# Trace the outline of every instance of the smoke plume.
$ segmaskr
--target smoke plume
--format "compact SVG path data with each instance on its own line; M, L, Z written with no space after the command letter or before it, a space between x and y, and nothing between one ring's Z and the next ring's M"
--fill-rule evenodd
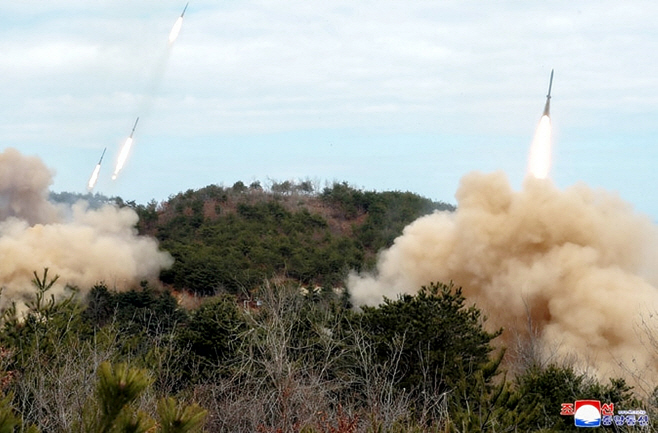
M521 335L537 339L545 357L549 355L576 355L583 365L587 364L602 376L619 372L619 366L636 371L652 366L655 361L642 336L648 318L657 311L658 292L656 275L651 273L658 256L658 231L648 218L637 213L616 195L579 184L561 192L547 179L527 178L521 191L513 191L505 175L501 172L490 174L472 173L464 176L457 192L458 209L455 213L439 212L420 218L407 227L391 248L381 252L375 274L350 275L348 285L356 305L377 305L384 296L395 299L398 294L414 292L431 282L452 282L462 287L469 303L475 303L488 317L487 324L505 328L506 345Z
M10 217L17 217L31 224L39 222L47 223L57 220L57 209L46 200L49 186L52 182L52 174L43 164L39 158L22 156L16 149L8 149L0 154L0 222Z
M61 291L66 284L85 290L100 282L104 282L110 287L122 289L132 286L142 280L156 278L160 270L172 264L172 259L167 253L160 251L155 240L147 237L138 236L134 227L138 220L136 213L128 208L119 208L107 205L97 210L88 210L86 202L79 202L70 209L59 209L47 200L48 188L52 181L52 174L38 158L24 156L14 149L6 149L0 156L0 285L3 289L1 303L20 300L34 292L31 282L34 270L40 276L43 269L49 268L49 276L60 275L57 291Z

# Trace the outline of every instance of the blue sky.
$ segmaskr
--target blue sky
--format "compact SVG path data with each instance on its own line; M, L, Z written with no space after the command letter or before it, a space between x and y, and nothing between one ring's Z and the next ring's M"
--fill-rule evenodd
M503 170L518 189L525 174L528 148L543 108L550 70L555 69L552 105L554 132L553 180L563 189L579 181L617 194L658 221L658 175L654 167L658 157L658 3L648 1L550 2L496 1L334 1L304 0L276 1L190 1L181 33L173 47L167 48L168 35L186 1L156 0L132 1L30 0L1 3L0 54L0 148L14 147L29 155L39 155L55 174L52 190L85 192L86 183L104 147L108 148L96 191L143 203L204 185L311 179L322 188L327 182L344 181L363 189L411 191L433 199L452 203L460 179L466 172ZM136 117L140 116L131 156L116 181L110 179L118 153Z

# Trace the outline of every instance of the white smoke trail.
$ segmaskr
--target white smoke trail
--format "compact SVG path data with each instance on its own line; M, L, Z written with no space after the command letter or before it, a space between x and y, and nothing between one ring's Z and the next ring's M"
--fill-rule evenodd
M183 15L187 8L187 4L181 15L174 24L168 38L168 43L166 48L162 55L156 63L153 72L149 81L149 85L140 104L139 112L142 117L147 117L152 108L154 99L160 88L168 62L173 44L178 37L182 27L183 21ZM122 147L120 152L114 172L112 175L112 180L116 180L119 173L123 168L128 158L133 142L132 133Z
M90 177L87 187L88 191L92 191L94 188L97 182L99 175L101 167L101 163L97 164Z
M549 115L543 115L541 118L533 139L529 154L528 174L533 176L539 179L543 179L547 178L550 170L551 162L551 121Z
M169 44L173 44L176 40L178 37L182 27L183 22L183 18L181 15L176 21L173 26L168 39Z
M117 162L114 172L112 176L112 180L116 180L119 173L123 168L128 157L132 146L133 141L132 134L127 138L124 144L121 149Z

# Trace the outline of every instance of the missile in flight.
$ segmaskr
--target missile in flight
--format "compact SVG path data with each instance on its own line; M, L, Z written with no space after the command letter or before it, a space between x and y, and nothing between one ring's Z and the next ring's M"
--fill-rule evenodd
M91 192L94 188L98 179L101 167L101 164L107 148L106 147L103 151L98 163L97 164L93 171L91 176L88 182L87 189Z
M132 138L135 131L135 129L139 120L139 117L137 117L134 125L131 132L129 137Z
M137 118L131 132L129 137L126 140L120 152L115 170L112 176L112 180L116 180L119 173L123 167L126 161L130 151L133 141L133 135L139 119L139 116Z
M180 32L182 26L184 15L189 4L189 1L185 6L180 16L176 21L170 33L169 38L169 44L171 45L177 38Z
M105 147L103 151L99 161L98 164L99 165L101 164L104 156L107 149L107 147Z
M554 70L552 69L550 77L547 98L543 114L543 116L546 116L550 117L550 103L551 95L552 83L554 74Z

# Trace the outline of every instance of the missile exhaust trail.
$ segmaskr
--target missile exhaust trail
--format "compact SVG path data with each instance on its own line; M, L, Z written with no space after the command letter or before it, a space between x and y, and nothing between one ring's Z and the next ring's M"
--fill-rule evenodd
M139 120L139 116L137 118L131 132L129 137L126 140L120 152L115 170L112 176L112 180L116 180L118 174L123 167L126 161L130 151L133 141L133 136L136 127Z
M551 72L548 91L547 98L543 114L543 116L549 116L550 118L550 103L551 95L552 83L554 74L554 70L551 71Z
M548 177L550 171L551 159L551 143L552 137L550 111L550 104L552 85L554 70L552 70L550 76L548 92L544 110L533 139L529 153L528 174L538 179L544 179Z
M96 183L100 172L101 164L107 148L104 148L104 149L98 163L92 173L88 182L87 189L91 192L95 186Z
M189 4L189 1L185 6L180 16L176 21L170 33L169 38L169 44L171 45L177 38L180 32L182 26L184 15Z

